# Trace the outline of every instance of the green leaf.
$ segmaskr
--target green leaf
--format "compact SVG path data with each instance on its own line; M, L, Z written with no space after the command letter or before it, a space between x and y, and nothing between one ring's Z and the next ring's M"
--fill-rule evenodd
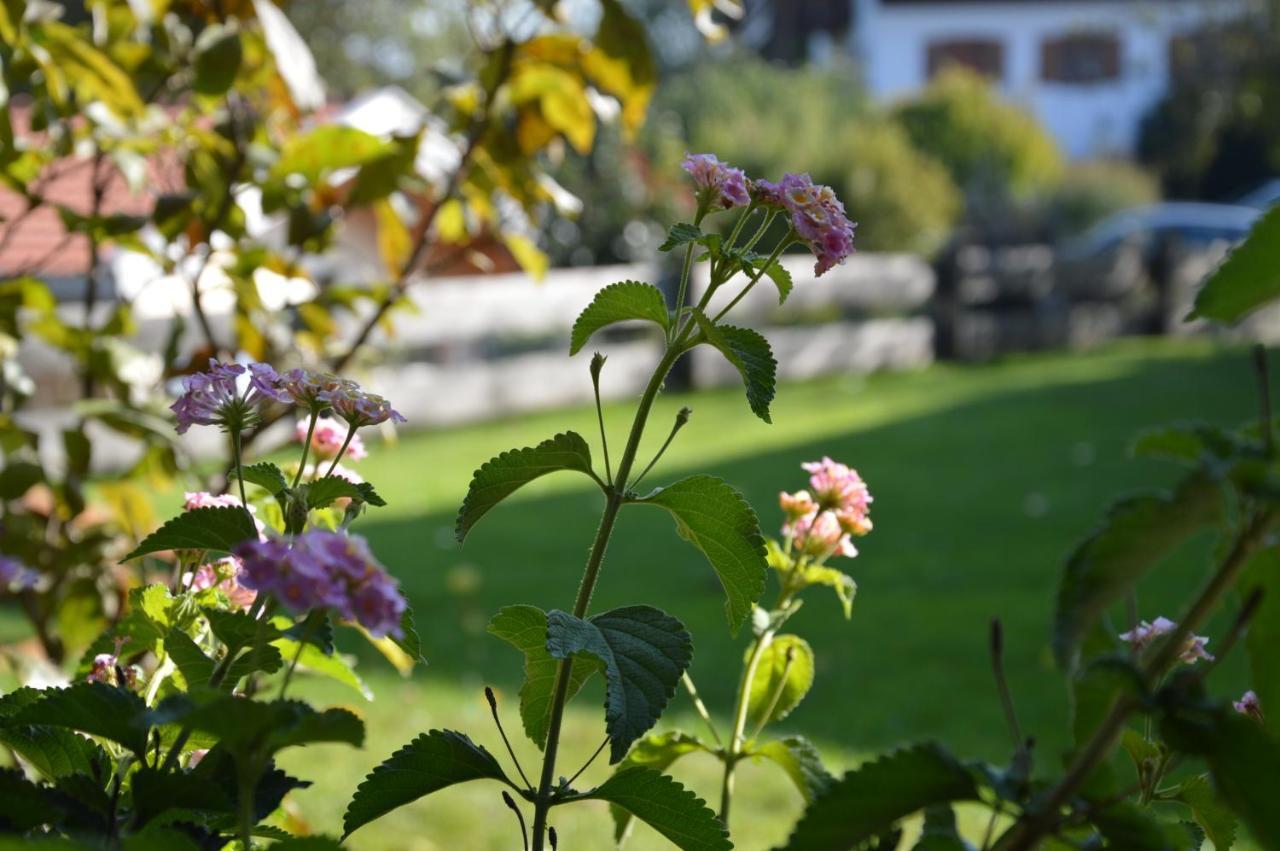
M888 831L900 820L930 806L978 798L978 790L973 777L956 759L935 745L925 744L894 752L847 773L837 781L808 808L785 846L786 851L842 851Z
M186 632L178 628L170 629L164 640L164 647L189 691L196 687L208 685L215 668L215 663Z
M955 815L951 806L943 804L930 807L925 810L924 823L920 837L912 851L969 851L970 846L966 844L958 833Z
M561 470L572 470L584 473L594 478L589 447L582 437L571 431L560 434L535 446L507 451L485 463L474 473L465 499L459 511L456 524L456 534L459 541L463 541L470 530L488 511L519 488L544 475Z
M66 728L13 722L11 718L25 707L42 699L44 694L34 689L24 687L0 697L0 743L21 756L45 779L55 780L78 773L91 776L106 767L108 758L104 750L94 742Z
M752 683L748 701L748 730L785 718L801 701L811 687L814 679L814 655L809 643L796 635L782 634L776 636L762 652Z
M1054 649L1059 663L1066 667L1073 666L1080 639L1109 607L1121 599L1147 571L1198 531L1219 521L1224 513L1221 489L1203 474L1196 473L1183 480L1172 494L1147 494L1125 499L1113 506L1100 527L1081 543L1069 559L1059 588L1053 638Z
M686 244L699 241L703 238L703 233L698 227L692 224L677 222L671 226L667 238L659 247L659 251L668 252Z
M817 751L806 737L794 736L751 747L747 752L752 756L770 759L785 771L808 805L837 781L825 768Z
M1161 820L1149 810L1128 801L1120 801L1098 810L1091 810L1089 818L1106 842L1105 847L1135 851L1198 851L1200 843L1183 824Z
M617 772L603 784L583 798L603 800L620 807L651 826L683 851L726 851L733 847L725 827L703 801L676 781L652 769L637 767Z
M779 261L775 260L764 268L765 275L769 277L777 287L779 294L779 305L784 304L793 288L793 281L790 273Z
M1230 253L1222 264L1202 285L1188 319L1202 318L1233 322L1280 296L1280 208L1273 207L1259 219L1246 239Z
M858 587L852 577L837 569L826 566L807 565L798 570L805 587L816 585L831 587L839 600L846 621L851 618L851 608Z
M648 731L662 714L692 656L692 639L678 620L652 607L632 606L608 611L585 621L555 609L547 615L547 650L556 660L582 654L598 659L603 666L606 679L606 730L611 742L610 761L615 764L624 758L631 743Z
M1186 779L1177 790L1176 798L1185 804L1191 809L1194 819L1212 843L1215 851L1229 851L1235 842L1237 826L1235 816L1221 799L1213 788L1208 777L1203 774Z
M263 488L273 497L288 489L289 484L283 472L274 463L262 462L242 468L243 481ZM236 475L233 470L232 475Z
M276 180L292 174L300 174L309 182L314 182L323 175L334 170L359 166L394 152L391 144L356 128L337 124L324 124L306 133L289 137L284 143L280 157L272 169L271 177Z
M116 742L137 754L142 754L146 746L147 724L147 708L142 698L131 692L99 683L81 682L65 688L44 690L41 700L31 702L12 716L14 723L66 728Z
M599 291L591 302L579 315L572 329L570 354L574 355L583 348L593 334L602 328L615 323L630 320L645 320L655 323L665 330L669 328L668 308L662 292L651 284L632 281L626 281L608 285Z
M764 539L755 513L742 495L722 480L708 475L694 475L664 488L659 488L637 502L661 507L671 512L676 521L678 533L703 553L718 576L726 594L726 612L731 628L735 633L751 614L752 607L764 591L766 568Z
M251 515L245 508L238 507L213 507L190 509L170 520L141 542L123 561L161 551L186 549L230 553L239 542L258 538L258 532Z
M1194 465L1210 462L1221 462L1239 453L1243 448L1239 439L1222 429L1204 424L1185 426L1170 426L1149 430L1139 435L1130 448L1130 454L1136 457L1164 458Z
M0 772L0 835L7 833L24 833L44 825L57 823L62 816L64 808L56 793L52 788L35 784L26 779L18 769L2 768ZM26 848L31 846L23 844L16 847Z
M530 605L516 605L502 608L494 616L487 627L490 633L506 641L525 655L525 678L520 690L520 712L525 733L540 749L545 747L549 725L554 684L559 663L547 650L547 614L538 608ZM593 661L578 658L572 665L567 699L572 699L598 666Z
M479 779L493 779L515 788L492 755L484 748L475 744L465 735L453 731L433 730L417 737L374 769L358 787L344 817L344 839L359 828L395 809L452 785Z
M670 731L662 733L646 735L636 742L618 768L618 772L640 767L663 773L678 757L700 751L713 752L697 737L678 731ZM610 808L615 824L615 841L621 845L633 821L632 813L615 804L611 804Z
M1280 737L1280 652L1276 652L1280 645L1280 551L1273 546L1257 552L1246 566L1239 583L1240 595L1245 599L1259 590L1263 595L1248 628L1245 638L1245 645L1250 667L1250 682L1264 710L1266 727L1274 737Z
M329 475L304 485L308 509L324 508L341 498L360 500L377 507L386 506L385 500L377 494L372 485L366 482L354 483L338 475Z
M231 814L235 812L235 805L225 789L208 782L206 778L191 773L175 772L164 772L152 767L144 765L131 775L131 788L134 806L134 817L139 826L144 825L171 809L209 813Z
M285 748L320 743L341 743L359 747L364 742L364 725L357 716L347 710L335 708L319 711L302 702L290 700L259 702L228 695L201 705L182 715L181 720L195 730L206 732L218 737L220 744L240 759L251 757L255 760L262 760Z
M769 406L775 395L777 365L768 341L756 331L728 325L716 325L700 311L695 310L693 314L709 344L718 349L740 373L745 383L748 401L752 411L766 423L771 423Z
M358 693L367 700L373 700L372 693L351 665L342 655L335 653L327 654L312 643L301 644L297 641L290 639L279 639L273 645L283 658L292 663L297 657L299 670L305 670L347 686Z
M243 57L243 51L239 32L235 29L219 23L212 23L205 27L196 41L195 47L193 88L197 93L213 96L222 95L230 88L240 68Z
M233 653L245 647L268 643L283 637L275 626L264 620L258 620L241 611L229 611L207 608L202 611L208 620L213 633L226 647L228 653Z

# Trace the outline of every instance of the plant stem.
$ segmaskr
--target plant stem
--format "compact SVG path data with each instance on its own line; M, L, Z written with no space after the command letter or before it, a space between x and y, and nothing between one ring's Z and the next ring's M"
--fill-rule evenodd
M696 712L703 720L717 745L723 747L723 744L707 709L700 697L693 682L686 671L682 676L682 683L690 696Z
M331 465L324 477L332 476L338 464L344 455L353 439L358 429L358 424L351 424L347 435L341 447L335 456Z
M243 476L242 457L241 431L237 428L232 430L231 434L233 457L241 501L246 512L249 508L249 502L247 498Z
M712 321L717 322L742 300L764 275L769 267L775 263L785 249L791 244L792 240L788 239L783 239L766 260L757 270L746 286L722 309L716 315Z
M283 679L277 699L283 700L301 656L323 613L313 611L308 614L304 622L302 632L298 640L298 648L289 664Z
M301 459L290 489L296 489L300 483L306 464L319 415L319 411L313 411L310 417L307 433L303 446Z
M685 349L677 345L669 345L646 387L636 411L627 443L620 458L585 569L573 609L574 616L580 618L586 614L618 513L624 501L625 483L630 475L652 406L671 368ZM548 730L548 736L536 798L532 831L532 851L543 851L544 847L548 813L552 803L551 795L564 711L567 701L572 659L567 657L558 665Z

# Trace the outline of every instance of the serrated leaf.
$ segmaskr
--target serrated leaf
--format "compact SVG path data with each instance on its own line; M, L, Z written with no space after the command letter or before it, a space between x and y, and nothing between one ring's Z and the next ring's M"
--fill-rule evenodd
M273 497L288 489L289 484L280 468L273 463L263 462L252 465L242 467L243 481L263 488ZM236 473L232 471L232 477Z
M784 304L794 285L790 273L779 261L775 260L764 268L764 272L773 282L779 291L779 305Z
M1186 779L1176 791L1176 797L1190 808L1194 818L1214 847L1214 851L1229 851L1236 839L1236 820L1235 816L1214 790L1207 776L1200 775Z
M753 678L748 701L748 730L785 718L803 699L812 685L814 677L814 654L808 642L795 635L781 634L776 636L762 652Z
M139 755L145 750L147 730L147 708L142 698L131 692L103 684L82 682L65 688L44 690L41 700L31 702L12 716L13 723L67 728L119 743Z
M1224 508L1221 489L1203 474L1195 473L1183 480L1172 494L1146 494L1122 500L1111 508L1103 522L1075 551L1069 559L1058 592L1053 639L1054 650L1059 663L1068 668L1073 664L1080 639L1109 607L1119 601L1147 571L1198 531L1220 520Z
M894 752L847 773L833 784L807 809L784 848L788 851L843 851L888 831L900 820L930 806L978 798L978 790L973 777L956 759L935 745L925 744Z
M619 772L638 767L645 768L662 773L679 757L699 751L712 751L697 737L678 731L670 731L657 734L648 734L636 742L618 768ZM609 807L615 824L615 841L621 844L626 836L634 818L630 812L614 803Z
M134 806L134 818L139 826L144 825L171 809L197 812L231 814L235 812L235 806L226 789L210 783L204 778L191 773L161 771L152 767L144 765L131 775L131 788Z
M377 494L372 485L366 482L354 483L338 475L329 475L311 482L304 487L308 509L317 509L326 507L341 498L360 500L377 507L386 506L385 500Z
M764 591L766 568L764 540L756 514L740 493L719 478L706 475L694 475L664 488L659 488L637 502L664 508L674 516L679 534L702 552L719 578L726 595L726 612L731 629L735 633L751 614L752 607Z
M358 717L346 709L332 708L319 711L300 701L286 700L259 703L231 695L201 705L182 715L181 721L192 729L209 733L217 737L221 745L239 758L251 757L259 761L289 747L322 743L341 743L359 747L364 741L364 726Z
M1280 296L1280 207L1273 207L1257 221L1247 238L1229 254L1221 266L1209 276L1200 289L1188 319L1203 318L1232 323Z
M245 508L238 507L213 507L190 509L170 520L141 542L138 547L126 556L123 562L148 554L170 550L204 550L214 552L230 553L239 542L258 538L258 532L251 515Z
M359 828L391 811L449 786L478 779L493 779L515 788L492 755L484 748L475 744L465 735L453 731L433 730L417 737L374 769L357 788L344 816L344 839Z
M91 776L107 766L107 756L104 750L93 741L66 728L16 722L11 718L25 707L42 699L42 693L32 688L23 687L0 697L0 743L24 758L44 779L53 780L79 773Z
M580 314L572 327L570 354L573 355L580 351L594 333L611 324L631 320L641 320L653 322L665 330L669 327L668 307L662 292L651 284L634 281L624 281L608 285L600 290L589 305Z
M677 222L672 225L665 240L659 247L659 251L668 252L686 244L699 241L703 238L703 232L696 226L689 223Z
M748 752L751 756L767 758L780 766L790 778L808 805L837 781L825 768L816 749L805 737L793 736L751 747Z
M733 847L724 826L702 800L674 780L652 769L637 767L618 772L583 798L603 800L622 808L652 827L683 851L726 851Z
M490 621L487 631L507 642L525 655L525 678L520 690L520 713L526 735L541 749L545 747L550 717L554 685L559 663L547 650L547 615L542 610L530 605L517 605L501 608ZM581 658L572 664L567 699L572 699L597 667L595 663Z
M760 334L754 330L727 325L716 325L700 311L695 310L693 314L708 343L721 352L730 363L738 370L744 381L751 411L767 423L771 423L769 406L776 392L776 373L777 365L768 341Z
M948 805L937 805L926 809L921 835L912 851L970 851L971 846L964 842L958 831L954 810Z
M211 632L226 646L228 653L233 653L245 647L272 642L283 636L278 629L268 621L254 618L245 612L207 608L202 611L210 623Z
M547 615L547 651L557 660L585 654L598 660L603 666L606 679L606 728L610 741L610 763L617 763L625 756L631 743L648 731L662 714L692 656L692 639L677 619L649 606L631 606L608 611L586 621L555 609Z
M1090 810L1090 819L1106 843L1106 848L1125 849L1129 851L1197 851L1200 845L1182 823L1162 821L1150 811L1128 801L1120 801L1100 809Z
M203 686L209 683L215 668L215 663L198 645L193 639L182 630L176 628L170 630L164 640L164 648L187 687L186 691L191 691L193 687Z
M462 542L470 530L487 512L519 488L546 474L562 470L573 470L593 477L589 447L583 438L573 431L560 434L535 446L507 451L485 463L474 473L465 499L459 511L456 524L457 539Z

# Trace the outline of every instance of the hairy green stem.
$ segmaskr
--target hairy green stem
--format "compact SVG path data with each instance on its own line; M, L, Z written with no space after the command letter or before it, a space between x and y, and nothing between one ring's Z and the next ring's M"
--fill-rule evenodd
M717 322L741 301L764 275L767 269L775 263L785 249L794 240L788 239L782 239L766 261L755 272L747 284L727 305L716 314L712 321Z
M331 465L324 477L332 476L338 464L344 455L352 441L358 429L358 425L351 423L348 433L341 447L335 456ZM319 465L317 463L317 471Z
M248 510L249 504L246 493L243 475L241 433L240 428L232 429L231 437L233 456L241 502L245 509Z
M309 421L307 433L303 446L301 459L290 489L296 489L300 483L306 464L319 415L319 411L312 411Z
M587 612L618 513L625 500L625 486L632 469L652 406L671 368L685 349L678 345L670 345L657 366L639 402L626 445L620 458L584 572L573 609L574 617L583 618ZM537 791L532 829L532 851L544 851L548 812L553 802L551 795L564 711L567 701L572 659L567 657L558 665L548 728L548 734L539 784Z

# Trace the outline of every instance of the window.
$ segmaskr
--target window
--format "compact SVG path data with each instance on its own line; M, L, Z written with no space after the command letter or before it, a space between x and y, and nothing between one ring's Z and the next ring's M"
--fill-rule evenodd
M1004 48L1001 42L991 39L963 39L931 42L927 48L927 74L931 78L949 66L960 66L997 80L1002 79L1004 67Z
M1042 43L1042 79L1046 81L1073 84L1088 84L1114 80L1120 76L1120 44L1116 36L1108 33L1078 33L1047 40Z

